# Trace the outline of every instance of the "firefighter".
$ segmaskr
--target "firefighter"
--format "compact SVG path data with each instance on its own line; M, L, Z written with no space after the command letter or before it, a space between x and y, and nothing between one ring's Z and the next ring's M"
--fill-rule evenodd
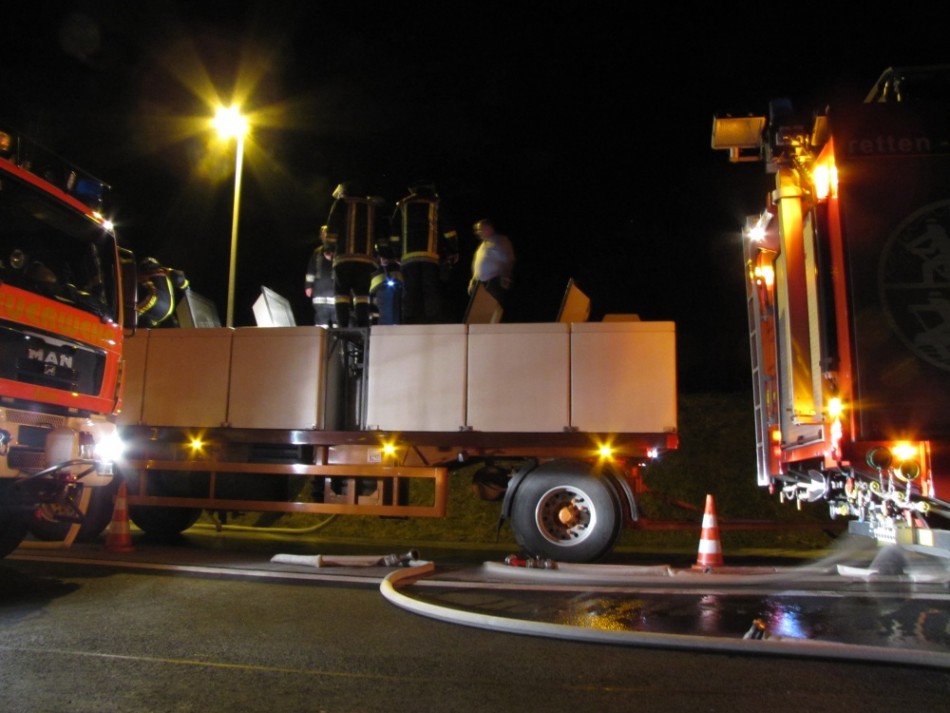
M175 310L184 292L190 288L189 282L183 271L162 266L156 258L148 257L139 262L137 279L139 294L136 306L138 326L150 328L161 326L178 327Z
M314 324L318 326L333 327L336 320L332 264L325 252L324 246L321 242L313 252L309 261L305 277L305 295L311 299L314 311ZM326 226L322 226L321 235L325 234Z
M390 240L399 257L404 284L402 320L406 324L437 323L444 321L444 312L441 281L448 279L448 272L458 261L459 253L457 233L433 183L426 181L418 181L409 187L410 194L398 201L391 222L393 235Z
M379 219L379 213L385 202L382 198L359 195L359 189L352 181L338 184L332 195L334 200L329 213L323 242L325 255L332 260L333 272L335 310L337 325L344 328L351 326L351 319L356 327L368 327L370 323L370 291L371 279L379 264L376 254L376 246L385 227Z

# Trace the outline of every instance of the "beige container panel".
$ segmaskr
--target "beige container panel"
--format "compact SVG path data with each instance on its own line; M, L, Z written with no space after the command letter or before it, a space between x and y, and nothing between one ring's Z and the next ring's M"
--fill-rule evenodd
M581 431L600 433L660 433L675 430L677 422L675 340L675 326L673 322L572 323L571 346L572 361L571 382L572 426Z
M502 432L561 432L570 425L570 331L568 323L504 324L474 324L469 326L468 347L467 425L477 431Z
M227 421L233 428L265 428L310 430L322 427L323 403L323 379L326 331L319 326L296 327L244 327L235 330L232 345L230 387Z
M466 324L445 325L376 325L371 327L367 395L367 429L409 431L458 431L465 423Z
M151 331L148 345L142 418L143 423L150 426L218 427L226 422L232 336L234 330L229 328L204 328L200 329L156 329Z
M124 390L122 407L116 418L116 423L121 426L132 425L138 425L141 421L145 375L147 349L150 330L144 329L137 329L133 337L126 336L123 343L123 357L124 363L123 372Z

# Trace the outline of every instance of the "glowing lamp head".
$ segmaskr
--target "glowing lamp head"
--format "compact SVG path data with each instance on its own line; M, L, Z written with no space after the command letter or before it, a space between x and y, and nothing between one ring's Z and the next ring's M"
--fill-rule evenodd
M222 107L218 109L214 118L213 123L215 129L222 138L239 138L244 136L248 133L249 127L247 119L242 115L237 107L233 106L229 107Z
M757 283L765 285L767 287L772 287L775 281L774 268L768 264L764 264L760 265L757 265L753 268L752 273L753 280Z
M94 453L97 460L110 463L120 459L124 450L124 443L116 430L105 434L94 444Z
M894 456L898 461L903 461L914 458L917 454L917 447L910 443L897 443L891 449Z
M837 196L838 180L837 169L833 161L825 161L816 164L812 172L812 179L817 200L824 200L830 197Z
M765 237L765 228L759 224L754 226L750 227L747 233L747 236L750 241L757 242L762 242Z
M829 400L827 409L829 417L833 419L841 416L844 410L842 402L840 398L833 398Z

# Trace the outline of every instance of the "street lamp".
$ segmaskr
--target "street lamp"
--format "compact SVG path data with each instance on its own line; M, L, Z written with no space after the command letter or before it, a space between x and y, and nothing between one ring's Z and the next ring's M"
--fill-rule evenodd
M225 139L236 138L236 151L235 178L230 255L226 323L226 327L233 327L235 292L236 264L241 185L244 148L244 139L249 129L249 125L246 117L242 116L238 108L233 106L226 108L219 108L214 119L214 125L220 136Z

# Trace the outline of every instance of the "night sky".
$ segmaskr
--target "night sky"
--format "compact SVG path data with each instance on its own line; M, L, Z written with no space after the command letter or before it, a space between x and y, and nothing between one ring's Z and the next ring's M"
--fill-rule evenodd
M394 201L417 179L432 180L460 230L463 257L448 287L460 319L475 241L470 224L486 215L512 239L519 258L507 322L553 321L569 277L592 298L592 318L617 312L676 322L682 391L725 391L750 387L740 230L745 215L758 212L770 183L762 164L730 165L726 154L710 149L711 119L715 113L765 113L770 99L787 96L808 113L841 96L859 101L888 65L948 63L942 5L902 3L885 18L865 9L825 17L820 7L759 3L703 4L705 15L684 7L588 2L416 2L372 3L251 1L107 2L33 2L6 9L0 60L0 121L27 132L113 186L110 207L122 245L186 271L195 290L215 301L224 320L234 180L234 145L218 141L208 126L214 103L240 99L254 126L246 147L239 233L236 326L254 325L251 307L263 284L291 299L299 324L309 323L312 312L303 292L304 269L338 182L357 179L367 191Z

